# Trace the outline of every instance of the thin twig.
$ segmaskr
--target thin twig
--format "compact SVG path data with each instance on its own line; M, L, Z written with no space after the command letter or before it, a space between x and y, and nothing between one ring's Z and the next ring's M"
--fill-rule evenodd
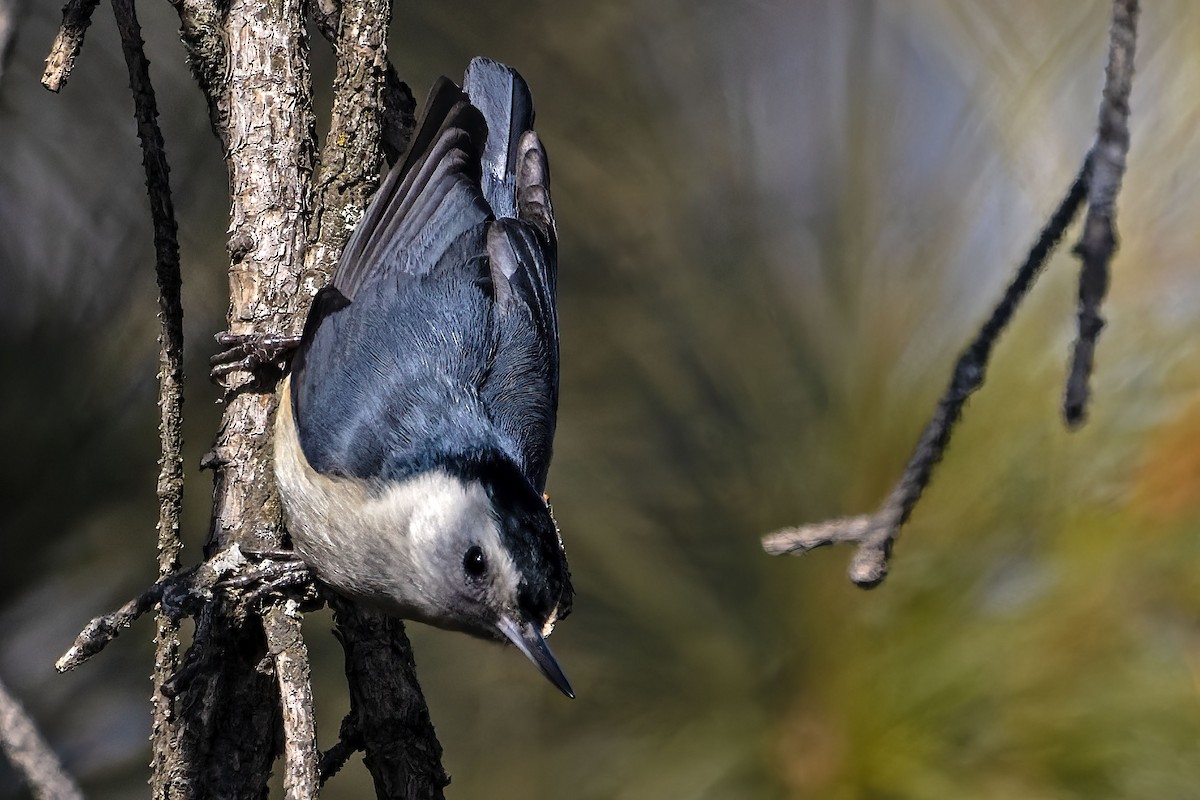
M1088 196L1088 209L1081 238L1074 250L1082 262L1079 290L1078 332L1064 398L1064 416L1068 425L1074 427L1085 422L1090 391L1089 383L1094 361L1096 341L1105 323L1099 311L1109 285L1109 265L1117 244L1115 225L1115 201L1125 169L1130 139L1128 127L1129 103L1134 65L1138 0L1114 0L1109 52Z
M933 468L940 461L967 398L982 385L992 349L1085 199L1090 173L1090 154L1064 198L1043 230L999 302L974 339L959 357L949 384L924 430L900 479L877 513L782 530L763 538L763 548L772 555L797 554L838 542L853 542L859 545L850 570L851 580L866 589L877 585L885 578L893 542L931 478Z
M263 627L279 687L284 733L284 793L287 800L309 800L316 798L320 784L318 774L316 733L308 652L301 633L301 616L297 603L292 599L280 605L274 605L263 615Z
M11 695L4 683L0 680L0 744L8 758L21 776L34 797L38 800L82 800L82 794L57 757L37 730L33 722L17 700Z
M339 732L339 738L335 745L321 755L318 767L320 782L322 786L332 777L339 772L354 754L362 749L363 743L356 716L352 713L348 713L343 719Z
M158 122L158 111L133 0L111 0L130 80L150 204L156 255L156 280L159 291L159 429L161 454L157 490L160 507L157 528L159 581L179 571L182 545L179 532L184 486L182 444L184 370L183 365L183 318L178 239L164 141ZM173 704L161 689L180 668L179 622L161 609L156 613L155 661L152 676L152 752L154 765L165 764L177 756ZM176 770L169 766L153 770L154 775L173 774Z
M182 571L158 581L146 590L114 611L94 618L83 628L68 651L56 661L55 668L60 672L68 672L80 666L103 649L126 628L157 604L162 604L163 612L176 619L196 612L201 605L211 597L211 590L222 571L213 567L223 559L214 559L199 566Z
M219 583L231 574L239 574L250 566L238 546L235 545L214 555L202 563L159 580L145 591L116 610L92 619L76 638L72 646L55 664L57 671L65 672L76 668L98 653L124 629L157 604L172 619L178 620L186 616L197 616L212 599ZM244 604L235 603L234 607L244 614Z
M100 0L67 0L63 10L63 21L47 58L45 70L42 77L43 86L53 92L59 92L68 80L79 52L83 44L85 33L91 22L92 13Z

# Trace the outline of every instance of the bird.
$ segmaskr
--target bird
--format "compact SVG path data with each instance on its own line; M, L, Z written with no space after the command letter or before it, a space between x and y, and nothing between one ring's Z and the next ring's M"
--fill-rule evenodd
M330 283L315 295L281 392L274 427L274 465L285 521L294 549L317 578L338 593L399 617L516 645L560 691L572 699L575 693L544 638L572 606L573 590L563 545L545 493L556 423L559 389L559 339L556 303L557 243L546 152L533 128L534 110L530 90L516 69L478 57L467 68L462 89L445 76L435 82L408 151L391 170L348 241Z

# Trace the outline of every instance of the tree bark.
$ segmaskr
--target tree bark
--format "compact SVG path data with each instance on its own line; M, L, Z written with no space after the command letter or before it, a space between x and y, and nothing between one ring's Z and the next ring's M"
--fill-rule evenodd
M79 666L152 606L160 608L155 668L153 794L156 798L265 798L271 767L281 748L285 753L285 793L290 798L315 798L319 783L361 748L381 797L439 798L447 780L402 623L335 597L337 634L346 651L351 707L341 740L318 766L307 650L300 634L299 604L252 588L267 573L256 573L286 541L270 455L277 374L252 374L243 362L223 371L226 409L213 447L202 465L215 471L211 522L204 563L180 572L177 531L182 485L180 457L182 319L179 301L178 255L161 138L132 0L113 0L134 95L154 218L162 319L160 404L163 457L159 483L160 577L154 586L115 612L93 619L56 666L63 671ZM210 121L227 161L231 200L228 236L230 300L227 331L237 337L298 331L314 292L324 285L378 184L382 148L393 158L405 148L414 123L412 96L385 59L391 0L314 0L313 17L338 54L331 129L314 182L316 141L303 0L173 0L193 73L206 97ZM65 83L82 43L96 0L69 0L43 82L56 91ZM177 621L187 615L197 620L192 643L179 666ZM255 565L244 554L257 552L266 559Z
M228 326L232 333L279 331L290 327L299 294L315 146L315 131L302 0L233 0L221 14L215 5L197 0L180 1L184 37L202 87L209 96L210 116L226 151L231 199L228 243L230 294ZM188 662L197 667L179 699L186 721L180 738L185 776L167 796L253 798L265 796L267 779L279 748L280 716L260 622L232 613L227 605L216 601L200 616ZM215 469L212 524L204 555L209 557L234 545L251 550L281 547L283 527L268 447L275 402L273 387L258 387L253 376L235 373L210 463ZM224 48L224 69L217 69Z

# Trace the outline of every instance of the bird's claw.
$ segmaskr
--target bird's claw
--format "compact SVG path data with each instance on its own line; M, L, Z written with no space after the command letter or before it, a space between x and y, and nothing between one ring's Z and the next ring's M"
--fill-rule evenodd
M249 605L266 605L268 601L282 597L294 599L302 606L310 606L321 601L314 576L306 564L292 551L272 550L259 552L245 552L249 556L262 558L259 563L249 566L245 570L220 581L217 586L224 591L240 590L239 602Z
M267 333L235 334L225 330L215 336L217 343L226 349L210 358L210 378L215 382L234 372L241 371L253 373L262 367L270 365L282 367L299 345L302 337L297 334L287 335Z

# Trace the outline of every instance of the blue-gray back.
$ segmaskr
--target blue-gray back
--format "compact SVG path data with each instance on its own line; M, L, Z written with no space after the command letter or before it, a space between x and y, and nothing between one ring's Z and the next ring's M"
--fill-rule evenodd
M366 478L394 478L440 465L503 458L513 461L537 492L543 492L550 458L558 398L558 331L555 307L556 245L544 153L531 130L533 111L527 87L516 73L498 63L476 58L468 71L467 96L444 77L435 85L410 150L388 176L348 244L331 284L315 298L293 367L292 401L302 449L317 471Z

